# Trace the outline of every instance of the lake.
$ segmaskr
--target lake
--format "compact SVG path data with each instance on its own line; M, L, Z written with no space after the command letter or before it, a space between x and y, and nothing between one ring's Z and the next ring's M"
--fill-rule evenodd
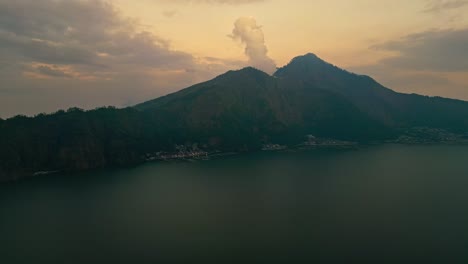
M266 152L227 157L210 161L151 163L135 168L103 171L74 175L53 175L0 185L0 263L166 263L170 262L247 263L468 263L468 146L423 146L383 145L344 150L323 149L304 151Z

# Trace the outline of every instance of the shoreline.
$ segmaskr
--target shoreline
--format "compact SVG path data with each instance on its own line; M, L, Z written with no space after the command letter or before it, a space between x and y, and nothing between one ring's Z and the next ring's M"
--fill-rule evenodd
M24 180L31 179L63 173L76 174L96 171L110 169L138 167L145 164L154 163L184 162L197 161L208 161L225 157L236 156L252 153L275 153L297 151L306 151L331 149L340 150L357 150L361 148L390 145L411 146L468 146L468 141L420 142L399 142L395 140L391 141L379 142L360 143L352 142L328 144L301 144L293 146L286 146L278 145L281 147L269 149L261 149L249 151L229 151L225 152L219 151L205 152L201 152L196 155L191 154L185 155L175 153L169 154L171 157L161 158L144 158L141 162L130 164L127 166L110 166L99 168L84 170L46 170L31 172L27 172L24 170L18 170L18 173L4 174L8 177L0 178L0 184L5 184L17 182Z

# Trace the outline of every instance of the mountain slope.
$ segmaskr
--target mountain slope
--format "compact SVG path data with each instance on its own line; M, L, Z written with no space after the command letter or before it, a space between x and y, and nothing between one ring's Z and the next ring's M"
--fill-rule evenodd
M192 135L203 133L213 135L227 133L227 130L257 138L272 138L277 141L299 139L300 135L311 134L320 136L359 141L379 140L393 137L415 127L437 128L457 133L466 133L468 129L468 103L462 101L433 97L397 93L381 85L368 76L354 74L341 69L322 60L312 53L294 58L287 66L280 68L272 77L251 67L238 71L231 71L212 80L136 106L139 110L170 117L172 124Z
M468 130L467 122L468 112L468 103L463 101L434 97L421 96L413 94L409 95L395 92L381 85L371 78L367 76L350 73L337 67L325 62L313 54L306 54L306 55L295 58L285 67L279 69L273 76L283 79L289 83L299 83L299 85L307 86L334 92L344 97L350 102L362 111L379 120L389 126L403 128L418 126L436 127L461 132Z
M246 68L239 71L231 71L208 82L200 84L170 95L136 106L136 108L146 112L150 111L165 116L169 116L173 123L177 120L179 125L191 135L201 133L223 136L231 131L237 135L245 135L245 139L255 139L259 144L262 138L283 142L293 141L300 142L308 134L352 140L363 141L367 139L379 139L391 135L391 130L380 122L361 111L341 95L330 91L301 85L295 86L281 78L274 77L252 68Z
M386 88L367 76L353 74L332 65L322 60L315 55L310 53L303 56L294 58L288 65L279 69L273 76L283 79L287 83L296 83L301 86L330 91L344 97L355 105L361 110L386 123L392 125L395 123L390 114L394 111L392 102L398 94L391 90Z
M321 138L335 139L358 142L379 142L403 138L403 142L445 141L459 138L468 133L468 102L416 95L401 94L384 87L369 77L350 73L323 61L312 53L295 58L272 76L253 68L230 71L214 79L127 109L103 108L87 111L74 108L49 115L39 115L35 117L16 117L0 121L0 182L34 175L42 175L44 171L76 171L137 164L160 152L173 153L179 151L181 145L205 151L247 151L258 150L271 143L294 145L302 143L312 135Z

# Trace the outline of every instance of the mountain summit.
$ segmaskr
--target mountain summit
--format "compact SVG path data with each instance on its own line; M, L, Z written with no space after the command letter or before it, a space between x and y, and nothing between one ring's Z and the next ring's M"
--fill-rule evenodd
M103 108L85 112L75 108L49 115L40 115L34 118L18 117L0 121L0 180L29 176L36 172L59 171L75 171L106 167L128 165L144 161L148 157L148 153L173 152L181 146L194 145L206 152L215 151L246 151L257 150L268 144L297 145L312 137L365 143L389 141L404 142L429 142L459 139L468 134L468 102L441 98L397 93L381 85L370 77L351 73L326 62L311 53L295 58L287 65L281 68L272 76L251 67L228 72L213 79L182 90L126 109Z
M413 127L428 127L460 132L467 131L468 104L461 101L415 95L400 94L383 86L368 76L351 73L324 61L314 54L310 53L292 59L290 63L280 69L272 76L250 67L237 71L230 71L212 80L136 106L139 110L147 112L162 112L185 125L189 134L205 133L213 128L219 129L208 133L221 135L220 130L236 131L235 135L244 135L250 139L273 138L278 141L296 138L308 134L357 141L379 140L393 137Z
M286 66L282 67L282 69L286 68L297 67L297 68L301 67L303 68L317 66L324 66L331 65L318 57L318 56L312 53L307 53L307 54L293 58Z
M301 56L296 57L292 59L290 63L283 67L278 69L274 74L274 76L279 77L298 77L301 79L305 77L311 77L316 76L320 74L338 74L343 72L343 70L321 59L314 54L308 52L308 54Z
M204 108L204 114L218 116L232 110L234 106L240 111L253 118L256 123L254 112L248 113L248 109L256 109L262 107L281 126L309 129L312 134L322 130L328 126L319 125L318 120L327 120L327 124L333 124L337 127L334 136L341 130L340 137L349 138L356 137L374 139L379 133L367 135L368 128L361 127L360 132L354 131L359 121L349 125L341 121L339 111L355 116L360 116L358 119L376 127L385 127L386 135L412 127L432 127L451 130L463 131L467 128L468 104L462 101L416 95L401 94L383 86L368 76L355 74L342 69L323 60L314 54L310 53L292 59L286 66L278 69L272 76L250 67L237 71L230 71L212 80L136 106L136 108L145 111L163 111L157 107L163 102L173 105L183 101L194 105L192 110L185 103L183 109L188 110L185 116L190 116ZM181 109L173 111L181 113ZM192 118L191 121L201 119Z

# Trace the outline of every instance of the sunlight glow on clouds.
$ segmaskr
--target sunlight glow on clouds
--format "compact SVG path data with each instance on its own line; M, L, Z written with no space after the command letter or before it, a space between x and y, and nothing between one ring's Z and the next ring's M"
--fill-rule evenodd
M198 81L202 81L228 70L233 64L227 61L225 66L222 59L210 66L210 60L201 60L188 53L174 50L167 40L141 28L137 22L122 16L110 2L95 0L77 0L57 1L53 0L9 1L0 0L0 60L5 62L0 73L1 83L16 83L15 92L10 89L0 89L0 103L3 107L1 116L24 112L29 114L41 111L53 111L63 107L56 95L43 93L61 94L66 89L78 89L84 96L76 98L73 104L82 107L93 107L105 104L127 105L137 103L168 92L172 89L179 89ZM36 109L35 102L17 109L4 109L10 104L2 100L10 100L13 95L21 96L15 100L30 100L29 96L38 100L44 100L43 104L51 107ZM97 90L107 90L108 94L99 100L92 94ZM40 91L38 83L47 79L48 90ZM19 82L11 79L15 77L24 79ZM73 82L73 85L64 85L65 81ZM133 80L134 85L121 79ZM44 94L40 98L36 94ZM56 92L61 89L61 93Z
M181 89L198 82L204 81L230 70L251 65L272 74L277 64L281 66L295 56L311 52L336 65L364 74L369 74L394 90L468 99L468 38L468 0L361 0L357 1L341 0L297 0L293 1L273 0L17 0L0 0L0 107L0 117L53 111L74 106L89 108L105 105L128 106Z

